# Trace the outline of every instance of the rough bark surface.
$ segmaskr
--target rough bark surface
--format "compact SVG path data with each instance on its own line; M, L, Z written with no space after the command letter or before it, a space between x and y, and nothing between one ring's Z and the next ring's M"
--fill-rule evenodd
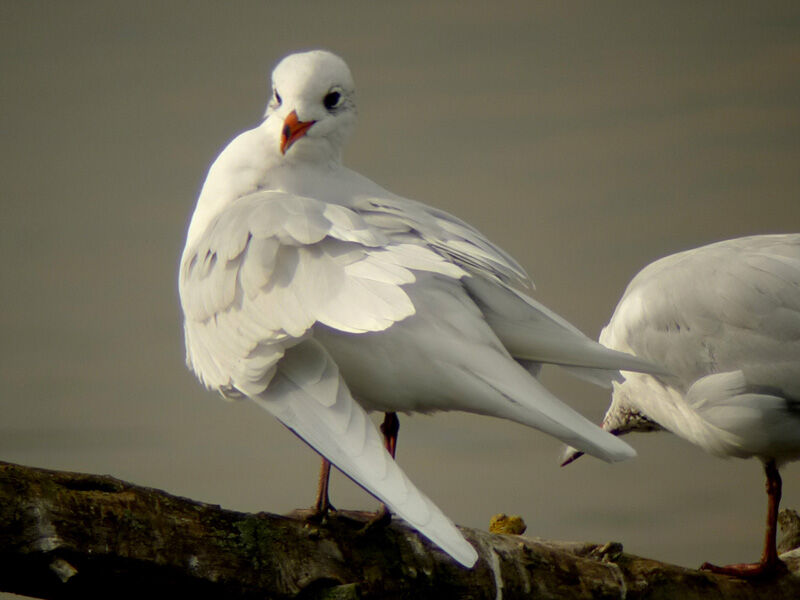
M57 472L0 463L0 590L44 598L114 598L171 597L347 599L437 598L491 599L542 598L713 599L800 598L800 553L783 554L789 572L780 577L750 582L697 571L625 554L620 544L563 543L513 535L492 534L472 529L462 529L481 556L472 570L462 568L401 522L362 531L369 514L341 512L323 524L308 523L302 510L287 516L233 512L104 476ZM797 519L787 511L784 521L797 524Z

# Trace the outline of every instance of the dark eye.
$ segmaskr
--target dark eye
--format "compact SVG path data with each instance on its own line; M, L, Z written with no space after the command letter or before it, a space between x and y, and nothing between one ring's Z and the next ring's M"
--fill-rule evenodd
M274 90L274 99L277 105L279 105L283 102L282 101L280 94L276 91L278 90Z
M337 107L341 100L341 96L340 92L336 91L332 91L327 93L323 99L323 104L327 110L331 110Z

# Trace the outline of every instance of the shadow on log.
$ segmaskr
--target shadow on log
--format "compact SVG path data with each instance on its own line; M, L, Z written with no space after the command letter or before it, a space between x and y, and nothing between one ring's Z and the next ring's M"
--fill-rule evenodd
M401 522L362 533L368 513L340 512L321 526L305 522L302 510L287 516L233 512L104 476L57 472L0 463L0 590L44 598L259 598L344 599L441 598L488 599L544 598L711 599L800 598L800 552L784 554L790 573L777 579L752 582L687 569L622 553L621 544L561 543L513 535L492 534L472 529L461 529L481 555L475 569L464 569ZM796 526L786 539L798 540L797 513L783 510L782 523Z

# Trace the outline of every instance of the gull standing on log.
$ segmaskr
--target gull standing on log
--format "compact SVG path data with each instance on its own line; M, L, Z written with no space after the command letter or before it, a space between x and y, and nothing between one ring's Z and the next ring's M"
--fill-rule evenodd
M631 281L599 339L604 345L661 364L672 376L625 373L623 383L614 383L613 399L601 426L617 436L636 431L668 430L720 457L759 458L765 467L768 508L765 542L761 562L720 567L706 563L702 568L726 574L752 576L775 572L782 567L776 551L777 516L781 494L780 465L800 458L800 233L745 237L716 243L663 258L646 267ZM569 464L583 452L568 448L562 464Z
M211 166L190 223L178 276L188 365L204 385L228 398L248 397L268 411L334 465L463 565L473 566L478 555L450 521L399 469L367 413L460 411L500 417L536 428L606 461L624 460L636 455L628 445L589 422L549 393L534 377L541 363L559 363L591 378L616 369L651 369L646 361L601 347L526 294L532 285L522 267L472 227L445 212L395 195L341 165L342 148L356 121L355 89L350 71L340 58L324 50L286 56L273 71L272 94L263 123L233 139ZM393 451L397 431L388 423L386 446ZM327 508L326 496L316 506Z

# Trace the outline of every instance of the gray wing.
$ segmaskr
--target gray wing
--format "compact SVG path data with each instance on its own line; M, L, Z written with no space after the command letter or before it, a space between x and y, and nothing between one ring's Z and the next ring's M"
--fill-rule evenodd
M675 377L669 382L685 392L697 379L713 373L741 370L749 385L767 386L785 396L800 400L800 234L745 237L718 243L666 257L647 266L629 284L600 340L605 345L664 365Z
M609 387L611 381L619 376L618 369L663 373L663 369L643 359L609 349L590 339L567 321L528 295L534 286L524 269L506 253L483 236L479 231L448 213L404 198L378 199L369 197L353 205L368 223L376 224L393 239L403 240L411 238L424 241L426 245L471 275L463 280L465 288L482 311L491 328L512 356L525 363L535 375L539 363L551 363L565 367L578 376Z
M533 288L533 283L526 272L510 255L487 239L475 228L446 212L409 199L394 197L380 198L369 196L356 199L352 205L367 222L374 225L396 240L413 240L422 241L429 247L470 273L500 281L526 290Z

